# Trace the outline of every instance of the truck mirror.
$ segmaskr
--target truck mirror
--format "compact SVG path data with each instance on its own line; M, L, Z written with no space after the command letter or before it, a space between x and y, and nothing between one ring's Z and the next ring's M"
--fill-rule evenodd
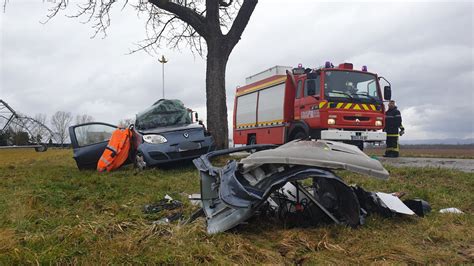
M384 89L384 99L387 100L391 100L391 87L389 86L385 86Z
M198 121L198 114L199 113L195 112L195 120Z

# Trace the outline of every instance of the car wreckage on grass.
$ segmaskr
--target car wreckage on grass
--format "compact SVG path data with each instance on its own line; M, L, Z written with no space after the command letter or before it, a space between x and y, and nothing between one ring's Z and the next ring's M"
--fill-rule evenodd
M135 124L131 126L132 134L130 154L128 162L132 162L139 168L144 168L150 166L155 166L183 160L190 160L214 150L214 140L202 123L198 119L197 114L190 109L186 108L181 101L161 99L145 110L137 115ZM111 135L119 127L110 124L99 122L93 122L70 126L69 132L75 160L79 169L96 169L98 161L106 148ZM193 122L193 112L196 116Z
M348 186L343 179L335 174L333 170L346 170L384 180L388 179L389 173L378 161L369 157L354 146L337 142L325 141L301 141L297 140L278 147L271 145L255 145L211 152L193 161L200 173L201 183L201 198L202 208L207 220L207 231L212 234L228 230L244 222L263 209L273 209L281 215L299 214L303 223L314 224L326 221L355 227L363 223L367 213L374 212L387 215L398 213L411 215L415 213L396 197L391 194L368 192L359 187ZM237 152L251 150L258 151L239 161L232 160L222 167L213 166L211 162L212 158ZM311 179L312 183L309 187L303 186L301 180ZM422 208L421 215L428 210Z

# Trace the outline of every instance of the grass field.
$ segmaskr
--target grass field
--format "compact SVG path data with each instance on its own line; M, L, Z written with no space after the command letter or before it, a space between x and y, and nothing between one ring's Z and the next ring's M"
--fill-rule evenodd
M353 230L342 226L324 226L312 228L288 228L272 220L256 219L231 231L215 235L206 235L205 222L202 218L189 225L152 225L152 221L159 219L165 214L145 215L142 211L143 205L160 200L166 193L184 202L184 214L189 215L195 208L186 199L188 194L199 192L198 173L191 164L172 170L153 169L141 172L137 172L129 166L112 173L97 173L93 171L78 171L72 158L72 150L50 150L41 154L30 150L0 150L0 264L33 264L66 263L70 264L125 263L237 263L242 264L269 263L273 264L316 263L444 263L454 264L474 262L474 174L439 169L387 168L391 173L390 181L381 181L347 172L338 173L350 184L357 183L369 190L384 191L405 191L408 198L420 197L431 203L433 210L426 218L402 217L387 219L376 216L369 217L365 225ZM461 215L438 213L439 208L456 207L466 212Z

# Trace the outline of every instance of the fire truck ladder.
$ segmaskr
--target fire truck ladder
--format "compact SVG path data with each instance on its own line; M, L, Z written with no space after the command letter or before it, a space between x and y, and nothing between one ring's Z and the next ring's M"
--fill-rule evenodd
M13 143L9 143L6 145L11 144L8 146L0 146L0 149L13 148L34 148L38 152L43 152L47 150L47 143L51 141L56 141L54 132L41 122L37 120L27 116L18 113L12 108L4 101L0 99L0 134L5 134L9 130L11 126L16 126L22 131L28 133L29 141L29 145L20 145L22 146L11 145ZM41 140L46 140L45 142L41 142Z

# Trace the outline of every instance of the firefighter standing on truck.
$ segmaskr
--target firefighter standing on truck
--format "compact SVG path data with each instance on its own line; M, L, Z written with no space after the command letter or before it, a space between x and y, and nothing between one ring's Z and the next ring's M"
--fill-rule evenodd
M391 100L388 105L388 109L386 112L385 122L385 126L384 130L387 134L386 143L386 149L384 157L399 157L399 137L404 134L404 128L402 124L402 119L400 111L396 108L395 101Z

